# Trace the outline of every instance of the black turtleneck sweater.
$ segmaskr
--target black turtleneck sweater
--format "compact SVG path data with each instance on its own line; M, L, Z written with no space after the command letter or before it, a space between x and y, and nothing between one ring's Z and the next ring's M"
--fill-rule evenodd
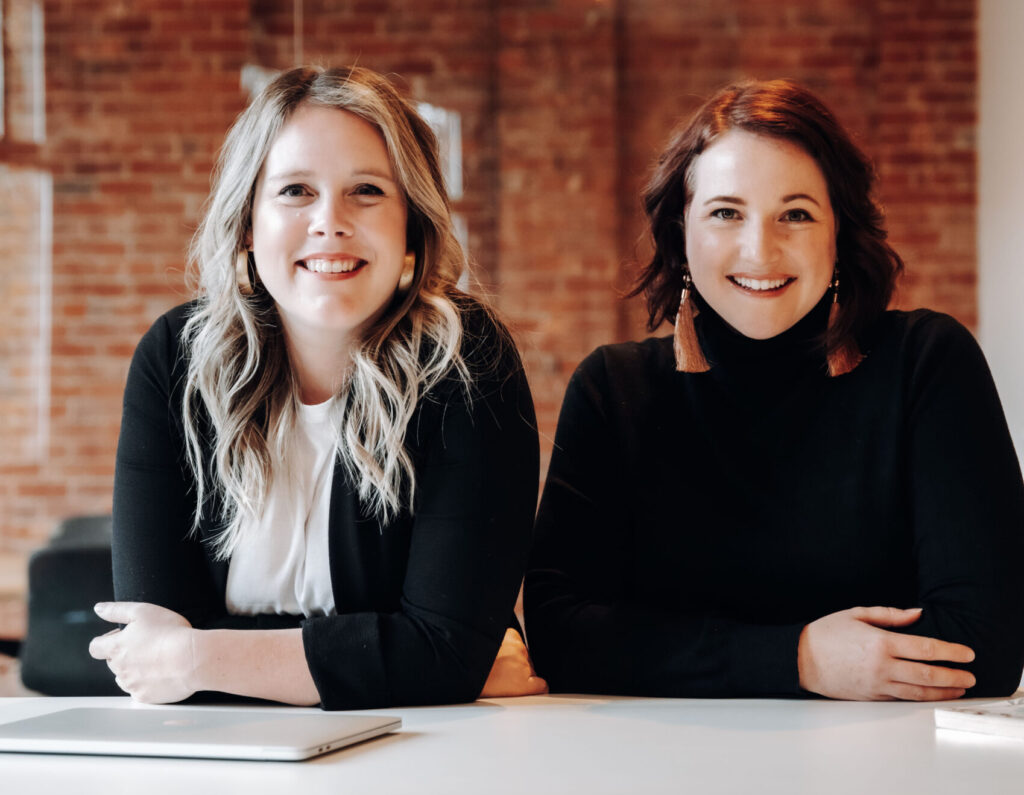
M905 631L967 644L975 650L976 687L967 695L1005 695L1016 689L1024 662L1024 580L1018 570L1024 546L1024 486L999 401L983 355L969 332L948 316L923 310L885 313L861 347L868 355L853 372L830 379L820 344L828 313L825 301L794 327L769 341L754 341L734 331L708 309L698 317L698 331L712 370L699 374L677 373L669 337L601 347L580 364L567 389L537 523L536 539L525 589L526 627L536 667L554 690L668 696L746 696L798 694L797 643L803 626L825 615L856 606L924 607L921 619Z

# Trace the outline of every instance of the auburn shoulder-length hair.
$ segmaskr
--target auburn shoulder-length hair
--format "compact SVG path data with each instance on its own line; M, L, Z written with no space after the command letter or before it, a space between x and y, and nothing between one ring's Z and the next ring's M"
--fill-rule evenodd
M383 138L408 209L406 249L416 256L411 282L405 274L387 310L365 334L353 356L351 371L335 402L339 454L364 504L385 523L413 504L415 472L404 445L406 428L421 396L445 378L461 381L469 394L472 376L462 356L463 329L459 305L468 299L455 287L467 263L455 236L434 133L410 103L381 75L360 67L329 69L298 67L280 75L242 112L228 133L214 172L212 190L191 248L191 270L199 298L182 334L188 361L182 409L188 463L196 483L195 528L211 505L219 505L216 554L228 557L248 524L262 513L275 466L279 466L298 411L298 392L274 301L258 281L247 241L251 232L255 187L266 157L281 128L302 103L348 111L373 124Z
M685 211L693 195L693 167L697 158L723 134L734 129L791 141L813 157L824 175L837 224L837 263L841 273L838 314L826 337L826 350L830 354L855 342L889 304L904 262L888 243L883 212L872 196L876 176L870 161L819 98L805 88L789 80L735 82L718 91L672 134L641 197L655 251L650 262L641 272L628 296L645 295L649 330L654 331L664 320L673 321L679 306L686 268Z

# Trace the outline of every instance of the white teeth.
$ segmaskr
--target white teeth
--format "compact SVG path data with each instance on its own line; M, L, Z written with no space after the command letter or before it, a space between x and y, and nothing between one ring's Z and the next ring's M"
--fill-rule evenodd
M740 286L750 290L760 291L764 291L777 289L785 285L790 280L786 278L776 279L753 279L745 277L733 276L732 280Z
M351 259L337 260L315 259L308 259L303 261L307 270L317 273L337 273L350 272L356 269L362 262L362 260Z

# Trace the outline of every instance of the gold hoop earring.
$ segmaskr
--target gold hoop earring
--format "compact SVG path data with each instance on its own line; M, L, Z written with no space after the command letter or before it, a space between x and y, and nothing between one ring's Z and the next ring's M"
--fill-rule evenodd
M246 297L252 296L256 291L256 287L258 279L255 267L255 260L253 252L246 250L241 250L236 257L235 273L237 286L241 294Z
M403 262L403 269L398 282L397 289L403 292L408 290L411 286L415 277L416 255L412 252L408 252L405 256Z

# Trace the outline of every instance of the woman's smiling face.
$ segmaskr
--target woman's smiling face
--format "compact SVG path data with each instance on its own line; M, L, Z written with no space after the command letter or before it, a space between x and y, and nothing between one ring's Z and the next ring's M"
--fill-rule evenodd
M349 343L382 312L393 296L401 274L406 250L407 201L395 177L383 136L372 124L347 111L305 104L298 107L273 141L255 188L251 242L259 277L276 303L285 330L289 338L334 335Z
M814 159L800 147L788 141L734 129L724 134L695 159L690 175L692 194L685 213L686 260L696 289L713 310L737 331L752 339L769 339L791 328L821 300L831 280L836 256L836 223L825 178Z

